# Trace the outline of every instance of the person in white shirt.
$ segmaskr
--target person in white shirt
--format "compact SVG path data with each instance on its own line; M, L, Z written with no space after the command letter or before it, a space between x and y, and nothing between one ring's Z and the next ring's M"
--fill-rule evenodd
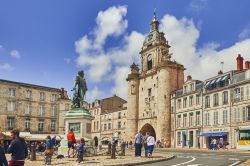
M150 134L147 138L148 153L148 157L151 157L154 149L155 142L155 138Z

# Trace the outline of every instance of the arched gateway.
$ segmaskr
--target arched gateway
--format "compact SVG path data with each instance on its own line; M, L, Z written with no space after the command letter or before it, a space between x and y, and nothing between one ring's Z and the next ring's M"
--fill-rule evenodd
M147 132L151 135L156 139L156 134L154 129L150 124L146 123L141 129L140 131L144 136L146 133Z

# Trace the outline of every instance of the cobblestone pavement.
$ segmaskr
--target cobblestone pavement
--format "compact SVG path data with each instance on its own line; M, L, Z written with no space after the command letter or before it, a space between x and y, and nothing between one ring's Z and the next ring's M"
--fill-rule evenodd
M143 163L152 163L154 162L161 161L169 159L173 157L173 155L168 153L166 154L165 152L162 156L161 154L156 152L152 158L138 157L134 157L134 156L132 151L127 151L126 154L126 156L117 156L117 159L111 159L110 156L103 156L89 157L85 157L83 162L79 164L76 160L76 158L70 158L56 159L54 155L52 161L51 165L70 166L86 165L91 166L104 166L131 165L135 165ZM43 165L44 163L44 159L42 156L38 155L37 157L37 161L33 161L27 160L25 162L25 166L32 166ZM10 156L11 155L7 155L8 160Z

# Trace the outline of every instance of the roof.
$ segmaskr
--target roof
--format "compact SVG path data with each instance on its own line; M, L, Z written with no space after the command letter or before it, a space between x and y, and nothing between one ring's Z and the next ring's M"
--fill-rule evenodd
M123 103L124 105L127 101L123 99L118 96L114 95L114 96L107 98L101 100L101 114L109 113L119 111L124 110L123 107Z
M12 84L16 84L16 85L29 87L42 89L46 89L56 91L61 91L61 89L57 88L49 87L38 85L26 83L19 82L13 81L8 80L0 79L0 82L8 83Z

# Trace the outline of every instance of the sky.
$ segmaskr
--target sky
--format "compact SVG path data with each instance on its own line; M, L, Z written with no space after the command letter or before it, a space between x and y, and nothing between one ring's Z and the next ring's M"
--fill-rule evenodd
M190 75L195 79L204 80L216 75L219 70L227 71L236 69L236 58L239 53L246 60L250 60L250 0L141 0L35 0L0 0L0 79L9 80L57 88L65 88L72 98L71 90L73 86L75 76L79 70L84 70L88 88L86 98L88 102L112 96L115 94L127 100L127 85L126 78L130 70L130 65L134 62L140 65L140 52L144 38L149 32L154 10L160 23L160 31L164 32L166 38L171 46L172 59L184 65L186 69L185 76ZM224 62L223 68L220 62Z

